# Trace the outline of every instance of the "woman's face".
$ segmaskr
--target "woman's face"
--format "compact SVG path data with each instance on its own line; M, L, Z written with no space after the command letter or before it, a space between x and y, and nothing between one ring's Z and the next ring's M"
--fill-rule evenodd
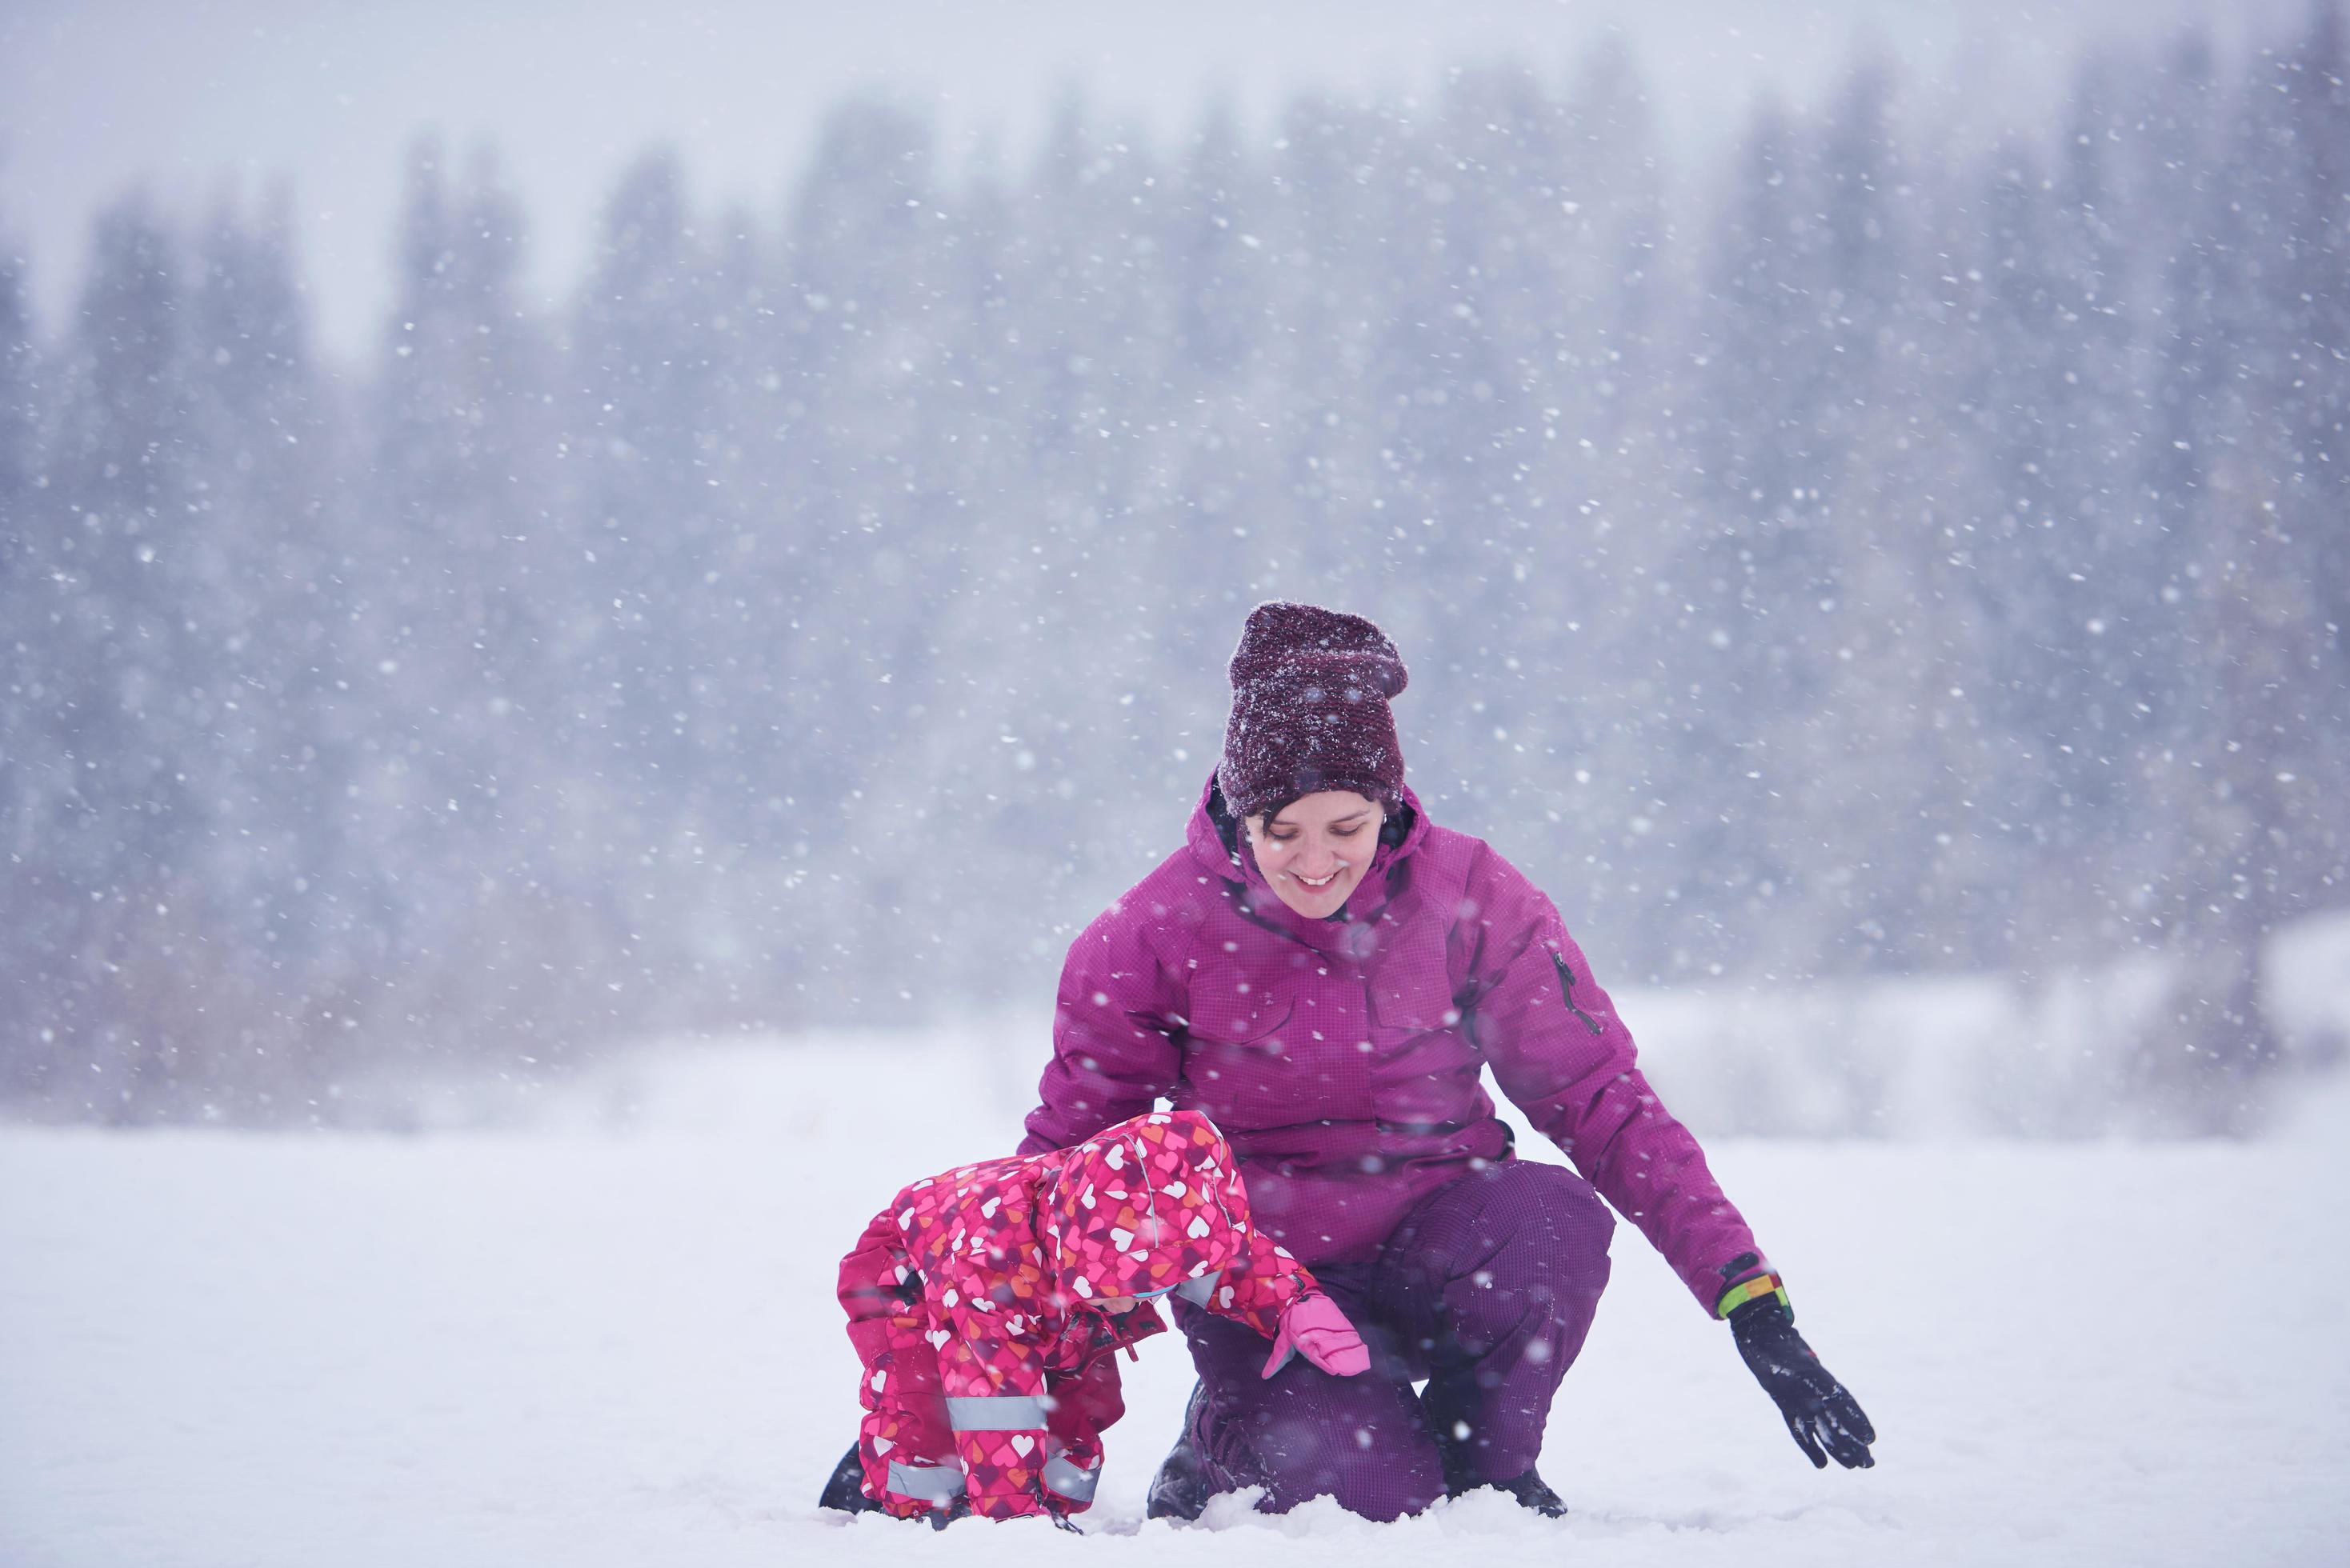
M1320 919L1336 913L1359 882L1377 847L1384 815L1379 804L1351 791L1326 791L1300 797L1269 821L1262 815L1246 819L1251 846L1261 872L1284 903L1303 915Z

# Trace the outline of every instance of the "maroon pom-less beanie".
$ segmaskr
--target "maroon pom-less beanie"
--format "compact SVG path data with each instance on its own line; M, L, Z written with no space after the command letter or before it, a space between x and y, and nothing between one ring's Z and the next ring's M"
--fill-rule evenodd
M1259 606L1249 615L1229 668L1234 696L1217 776L1226 805L1243 818L1317 790L1350 790L1382 803L1391 814L1400 809L1404 763L1388 701L1406 689L1409 672L1393 643L1369 619L1310 605L1274 600Z

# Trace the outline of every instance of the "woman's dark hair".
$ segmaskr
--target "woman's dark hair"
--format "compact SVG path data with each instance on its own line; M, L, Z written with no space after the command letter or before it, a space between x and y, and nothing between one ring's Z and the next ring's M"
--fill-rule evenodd
M1229 855L1238 857L1243 823L1224 800L1220 784L1210 791L1208 810ZM1381 846L1399 847L1409 833L1414 818L1412 808L1407 804L1385 814L1378 837ZM1293 794L1270 804L1263 814L1268 824L1304 795Z

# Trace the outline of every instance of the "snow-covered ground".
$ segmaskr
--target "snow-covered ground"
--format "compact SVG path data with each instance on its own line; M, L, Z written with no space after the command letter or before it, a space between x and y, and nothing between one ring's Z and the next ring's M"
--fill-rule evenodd
M1318 1503L1282 1520L1232 1511L1193 1529L1141 1521L1142 1494L1189 1383L1180 1348L1162 1339L1128 1373L1131 1409L1083 1541L1033 1524L919 1527L816 1514L812 1496L853 1428L852 1364L830 1295L833 1262L900 1180L1007 1145L1024 1105L993 1042L941 1034L916 1045L858 1039L679 1054L586 1083L526 1127L411 1137L0 1129L0 1564L28 1565L807 1564L883 1562L1535 1563L2340 1563L2350 1549L2350 1235L2343 1196L2350 1110L2336 1088L2262 1144L1711 1141L1717 1168L1792 1279L1804 1327L1881 1430L1876 1470L1813 1472L1731 1350L1629 1227L1618 1230L1617 1277L1554 1419L1542 1468L1577 1511L1543 1522L1486 1494L1392 1526L1370 1527Z

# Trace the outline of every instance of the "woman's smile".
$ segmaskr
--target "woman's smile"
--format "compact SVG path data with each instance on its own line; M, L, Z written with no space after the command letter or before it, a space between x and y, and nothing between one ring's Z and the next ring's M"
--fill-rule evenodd
M1283 902L1305 916L1327 919L1351 895L1375 850L1384 814L1378 803L1351 791L1324 791L1299 797L1268 819L1262 815L1247 819L1250 843L1265 880Z

